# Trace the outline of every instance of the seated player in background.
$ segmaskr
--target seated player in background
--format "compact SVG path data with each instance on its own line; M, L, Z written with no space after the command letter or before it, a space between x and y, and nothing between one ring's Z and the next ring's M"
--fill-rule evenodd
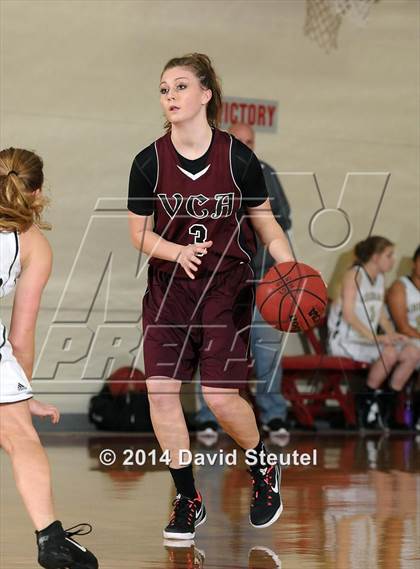
M416 345L420 347L420 246L418 246L413 257L413 264L411 274L406 276L402 276L393 283L388 292L387 297L387 303L397 331L412 339Z
M398 332L405 334L413 344L420 348L420 244L414 253L412 270L410 275L403 276L396 280L390 288L387 295L387 302L390 313ZM416 390L414 394L414 418L416 430L420 431L420 391Z
M385 291L384 274L392 270L394 263L394 244L384 237L372 236L354 246L356 261L352 267L347 270L343 279L340 296L332 305L328 319L329 341L329 350L333 355L351 358L358 361L372 364L368 374L365 392L358 398L358 417L361 424L366 427L375 426L378 419L380 427L388 428L392 418L396 397L403 388L420 361L420 349L409 342L406 336L396 332L384 309L384 297ZM384 397L379 389L389 377L389 390ZM378 334L378 325L384 333Z

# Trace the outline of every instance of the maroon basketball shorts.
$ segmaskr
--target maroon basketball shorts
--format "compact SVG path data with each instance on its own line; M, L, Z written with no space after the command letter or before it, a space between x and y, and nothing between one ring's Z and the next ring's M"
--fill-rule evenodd
M143 299L143 346L146 377L156 376L172 378L186 382L192 381L198 365L202 385L211 387L240 388L246 385L250 369L249 347L250 333L254 303L254 292L253 271L247 263L240 263L232 270L192 279L186 278L171 278L170 274L149 266L148 286Z

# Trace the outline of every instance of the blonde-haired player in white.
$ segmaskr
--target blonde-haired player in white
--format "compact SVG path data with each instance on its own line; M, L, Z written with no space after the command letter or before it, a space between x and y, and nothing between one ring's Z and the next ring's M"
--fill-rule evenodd
M34 400L30 381L33 370L35 329L42 293L51 271L52 257L50 245L40 229L49 227L40 219L46 201L42 194L43 176L43 162L35 153L23 149L9 148L0 151L0 298L15 290L10 329L9 333L0 319L0 445L10 457L17 487L36 531L39 564L48 569L60 569L66 567L76 567L80 569L96 569L98 565L95 556L73 540L71 536L82 531L64 530L54 513L49 462L33 424L31 415L49 416L54 424L59 421L59 411L53 406Z
M355 252L356 262L346 273L343 280L340 296L332 305L328 320L329 340L329 350L333 355L346 357L371 364L367 380L366 392L360 399L359 415L360 421L364 426L373 426L378 418L383 427L388 427L391 421L396 395L401 391L420 361L420 349L409 343L406 336L396 332L386 313L384 303L385 289L384 274L392 269L394 262L394 244L386 238L378 236L372 236L356 245ZM381 403L387 402L385 406L378 403L377 391L389 377L389 391L386 399L382 398ZM378 334L379 325L384 333Z

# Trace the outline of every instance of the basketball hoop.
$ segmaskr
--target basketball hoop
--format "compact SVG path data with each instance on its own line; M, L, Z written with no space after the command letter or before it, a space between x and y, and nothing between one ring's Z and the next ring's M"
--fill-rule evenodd
M343 18L348 17L358 26L362 26L366 24L369 14L372 5L380 0L306 0L306 16L304 28L304 33L313 40L328 53L333 49L338 49L338 34Z
M329 0L329 2L338 15L339 14L343 16L349 16L353 21L357 25L362 26L366 24L369 14L371 7L377 0Z

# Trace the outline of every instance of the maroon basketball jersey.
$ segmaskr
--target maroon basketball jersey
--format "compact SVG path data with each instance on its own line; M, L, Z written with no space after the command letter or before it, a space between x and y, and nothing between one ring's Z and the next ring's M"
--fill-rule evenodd
M208 155L207 164L200 173L192 174L182 168L176 151L168 133L155 142L158 165L158 178L154 193L154 212L155 224L154 231L168 241L184 245L203 242L211 240L213 244L208 250L207 254L201 257L202 263L195 274L197 278L211 273L225 271L240 263L249 263L256 252L256 238L250 220L246 215L246 208L240 188L233 177L231 156L232 138L228 133L215 129L214 139ZM172 273L175 269L175 276L189 278L182 267L176 263L152 257L149 262L158 269Z

